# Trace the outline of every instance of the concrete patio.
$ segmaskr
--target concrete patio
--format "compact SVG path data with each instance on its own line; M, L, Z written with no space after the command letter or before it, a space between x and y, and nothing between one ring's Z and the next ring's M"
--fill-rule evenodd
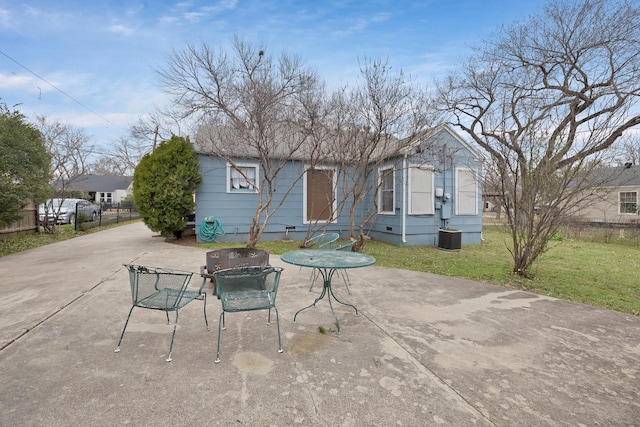
M135 308L119 353L113 352L131 304L128 275L123 262L197 271L204 263L206 249L169 244L139 222L0 258L0 426L222 425L411 426L640 426L640 318L512 289L428 274L372 266L350 271L352 295L348 295L340 278L336 276L335 291L359 308L359 317L349 308L334 304L342 330L337 335L326 299L291 322L295 311L312 302L321 287L308 292L310 271L283 263L274 255L270 263L284 268L278 297L284 352L278 354L275 321L267 327L265 311L227 315L227 330L223 332L220 364L214 364L220 303L208 293L207 309L211 331L205 329L201 302L195 301L181 311L171 363L165 362L172 330L163 313ZM200 284L199 274L194 276L192 286Z

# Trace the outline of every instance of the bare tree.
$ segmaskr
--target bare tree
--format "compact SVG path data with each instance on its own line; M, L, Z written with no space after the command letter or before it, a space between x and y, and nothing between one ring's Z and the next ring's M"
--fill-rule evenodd
M127 165L122 163L117 160L109 153L102 153L95 161L90 164L90 169L92 174L99 175L122 176L128 175L127 172Z
M366 230L378 213L378 200L375 196L379 190L382 180L377 179L378 169L391 158L399 156L402 151L420 139L428 126L432 124L431 104L428 100L425 92L416 85L400 70L396 73L386 60L375 59L365 59L361 65L360 82L352 89L345 88L333 93L330 121L334 133L330 139L334 141L331 152L333 161L339 165L344 199L339 207L348 206L350 237L357 239L352 250L359 251L365 243ZM366 211L360 220L356 215L358 210L365 206L364 201L373 194L373 206Z
M145 117L141 117L129 127L129 136L120 138L109 146L107 150L91 166L92 172L98 174L128 176L132 176L137 165L145 154L151 153L161 141L170 140L173 135L181 135L181 122L173 111L157 111Z
M621 162L623 165L629 163L633 165L640 165L640 142L638 136L634 134L634 137L628 138L624 141L622 145Z
M524 276L528 275L533 262L544 252L563 218L574 210L584 194L585 184L593 185L598 158L618 139L640 123L637 106L640 89L640 11L635 2L604 0L560 0L548 4L542 13L523 22L500 30L493 40L488 42L440 87L440 101L454 117L453 121L490 155L499 178L504 207L511 227L510 251L513 257L513 272Z
M154 150L161 141L167 141L174 135L182 135L185 124L181 112L170 107L166 107L140 119L130 126L130 139L134 141L134 145L141 151L150 152ZM189 128L188 123L186 127Z
M87 170L89 163L89 159L94 151L94 145L90 143L90 137L85 134L84 130L74 128L70 125L56 121L50 122L43 116L36 117L36 125L43 136L45 143L52 157L52 173L55 179L67 182L77 175L84 174Z
M159 71L164 90L173 96L180 113L173 117L197 118L207 129L199 134L196 142L206 144L208 152L226 160L240 175L245 172L235 163L241 158L257 158L261 167L260 181L251 183L258 193L258 204L248 232L247 247L255 247L271 217L305 171L302 166L296 177L288 179L285 188L278 188L278 198L275 197L278 178L288 161L302 153L308 158L313 153L311 130L318 116L318 108L322 105L323 87L315 71L306 67L300 57L283 54L277 57L265 52L264 48L248 44L235 37L229 52L222 49L216 50L205 44L198 46L190 45L185 49L172 54L165 69ZM248 181L253 177L243 176Z
M145 139L142 140L131 137L120 137L117 142L111 145L95 162L91 164L91 169L93 173L105 175L132 176L137 165L145 154L149 153L153 150L152 143Z
M75 129L70 125L56 121L48 122L44 116L37 116L35 125L42 134L45 144L51 156L51 173L54 180L51 186L51 198L64 198L76 178L80 175L87 173L89 169L89 160L94 150L94 146L90 142L90 137L86 135L82 129ZM44 227L47 232L55 231L55 224Z

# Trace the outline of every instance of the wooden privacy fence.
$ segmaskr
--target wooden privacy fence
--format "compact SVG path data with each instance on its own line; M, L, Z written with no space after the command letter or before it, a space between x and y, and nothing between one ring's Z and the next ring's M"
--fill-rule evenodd
M0 226L0 240L8 238L37 233L38 232L37 207L32 204L31 202L27 207L20 212L22 218L9 226Z

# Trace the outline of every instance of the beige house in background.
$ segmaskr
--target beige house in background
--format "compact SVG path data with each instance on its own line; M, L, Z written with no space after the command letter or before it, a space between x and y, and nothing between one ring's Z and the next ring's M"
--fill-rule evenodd
M640 200L640 166L626 164L625 166L605 168L599 174L599 178L608 177L605 185L599 185L595 195L582 205L575 215L585 221L609 223L630 224L640 224L640 215L638 215L638 204Z

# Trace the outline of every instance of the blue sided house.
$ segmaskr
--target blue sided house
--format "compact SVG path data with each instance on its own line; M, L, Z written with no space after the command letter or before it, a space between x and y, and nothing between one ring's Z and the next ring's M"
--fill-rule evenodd
M373 218L366 223L365 232L370 238L398 245L434 245L446 249L460 249L461 244L479 244L481 240L482 222L482 182L484 157L447 124L441 124L428 130L401 149L372 161L369 179L372 188L353 212L356 228L363 218ZM278 175L269 220L261 240L302 239L308 236L309 230L341 233L341 238L349 238L349 226L352 213L349 194L345 190L349 173L343 173L337 163L330 160L309 163L306 149L287 156ZM198 231L202 222L214 222L224 231L216 241L245 242L251 222L260 203L259 194L255 187L265 174L264 165L247 151L241 152L228 142L223 157L212 150L203 132L199 131L194 146L199 159L203 182L196 194L195 226L199 242L211 240L210 236L199 235Z

